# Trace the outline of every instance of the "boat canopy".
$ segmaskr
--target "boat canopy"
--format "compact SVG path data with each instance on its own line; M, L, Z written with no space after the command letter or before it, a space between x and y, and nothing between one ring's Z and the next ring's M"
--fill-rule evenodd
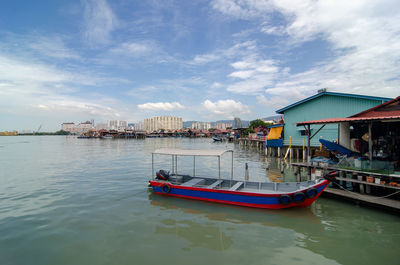
M185 149L177 149L161 148L163 149L158 149L153 152L153 154L169 155L182 156L215 156L219 157L226 152L234 152L231 150L217 150L191 149L193 150Z

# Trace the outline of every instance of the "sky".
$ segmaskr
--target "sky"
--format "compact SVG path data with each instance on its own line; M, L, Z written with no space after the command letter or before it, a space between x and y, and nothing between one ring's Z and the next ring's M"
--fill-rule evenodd
M400 96L400 2L396 0L367 1L353 0L193 0L187 1L157 0L40 0L34 1L14 0L3 1L0 10L0 130L35 130L42 124L42 131L59 131L63 122L82 122L93 119L97 122L112 120L141 121L145 118L164 115L179 116L184 120L213 121L238 117L245 121L275 115L276 110L317 93L319 88L328 88L328 91L386 97Z

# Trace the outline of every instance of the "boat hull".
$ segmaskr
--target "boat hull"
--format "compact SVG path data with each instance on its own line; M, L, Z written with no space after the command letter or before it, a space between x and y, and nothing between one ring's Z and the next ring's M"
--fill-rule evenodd
M257 208L274 209L279 209L293 207L306 207L311 205L320 195L330 182L328 180L324 180L313 186L317 191L316 195L311 198L306 197L301 203L293 201L286 204L281 203L280 198L283 195L287 195L291 197L298 191L292 193L272 194L247 192L223 190L219 189L212 189L192 187L188 187L157 181L150 181L150 185L155 193L160 195L177 197L211 202L227 204ZM170 186L163 189L164 184ZM307 189L301 191L305 193Z

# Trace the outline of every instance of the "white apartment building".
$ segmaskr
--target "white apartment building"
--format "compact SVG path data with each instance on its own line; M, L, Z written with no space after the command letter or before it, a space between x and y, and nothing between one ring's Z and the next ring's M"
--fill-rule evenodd
M134 130L139 131L144 131L145 129L144 122L137 122L139 123L135 123L134 126Z
M66 123L62 123L62 125L61 130L71 132L71 134L74 128L75 128L75 124L73 122L70 122Z
M127 121L115 120L111 120L109 121L108 122L108 129L111 130L124 130L128 128L128 124Z
M96 123L96 130L108 130L108 124L106 123Z
M177 130L182 129L183 125L182 118L178 117L166 116L157 116L159 117L146 118L144 121L144 128L147 132L151 132L161 130L161 129L168 130Z
M215 125L216 129L219 129L224 130L228 128L232 128L232 124L228 123L216 123Z
M70 132L74 134L78 134L78 135L89 131L90 130L94 130L94 128L92 122L83 122L85 123L80 123L77 125L76 125L73 123L63 123L62 126L62 130Z
M203 130L207 130L211 128L211 123L207 122L194 122L191 127L192 129Z

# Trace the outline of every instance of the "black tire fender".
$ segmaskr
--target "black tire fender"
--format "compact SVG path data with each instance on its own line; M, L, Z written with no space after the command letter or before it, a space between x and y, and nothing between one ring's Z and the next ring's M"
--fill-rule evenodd
M305 201L306 197L306 195L302 192L297 192L293 194L293 201L298 204L303 203Z
M292 202L292 198L288 195L286 194L282 194L281 196L280 194L279 200L280 204L287 205L291 203Z
M318 190L315 188L308 188L310 189L306 190L306 196L311 199L315 197L318 193Z
M162 192L166 194L168 194L170 192L171 188L169 184L164 184L162 187Z

